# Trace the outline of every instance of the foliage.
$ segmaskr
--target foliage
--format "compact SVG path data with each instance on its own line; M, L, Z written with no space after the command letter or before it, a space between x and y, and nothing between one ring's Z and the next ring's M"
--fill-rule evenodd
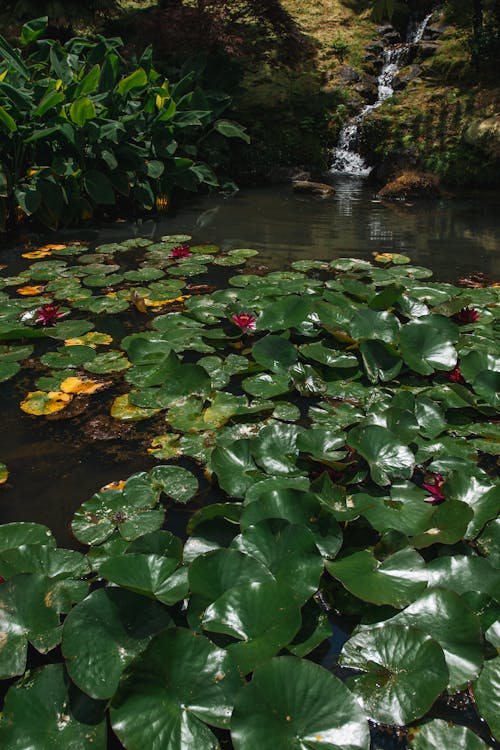
M0 724L2 747L35 747L42 735L55 748L106 748L105 717L124 748L146 750L159 745L177 750L205 750L231 744L236 749L321 746L335 750L369 750L369 720L395 727L413 723L407 739L418 750L446 743L465 750L486 750L488 737L441 721L438 698L446 694L474 695L479 712L497 738L498 614L500 609L497 540L500 490L495 471L499 445L499 291L497 287L466 289L430 280L431 273L402 255L380 254L373 260L298 261L291 270L258 275L225 271L254 254L245 248L223 253L214 246L192 245L187 235L175 235L154 242L143 237L91 248L76 244L25 251L26 269L3 278L0 362L22 364L34 353L23 339L38 337L36 356L42 370L28 399L50 404L67 395L60 413L81 413L94 398L95 384L107 384L114 419L144 420L142 435L154 436L150 453L164 463L97 490L74 514L72 529L77 541L89 547L86 554L58 549L49 530L36 524L12 523L0 527L0 589L7 606L0 610L0 673L3 679L21 677L8 691ZM133 308L151 324L125 337L114 351L128 367L104 358L112 341L81 313L126 312ZM178 503L189 512L185 542L164 527ZM189 282L212 267L227 273L228 283L215 290ZM36 320L36 309L56 301L67 315L44 326ZM342 681L319 663L326 650L345 676ZM4 291L28 286L36 289L34 296ZM41 667L32 671L34 652Z
M86 220L99 210L109 210L118 202L146 212L154 208L159 198L169 197L175 188L195 190L201 185L218 186L218 180L211 167L199 161L199 143L207 138L216 150L218 142L227 138L248 138L236 123L219 117L229 103L226 96L201 91L197 85L197 73L186 66L182 79L172 85L153 68L151 48L145 51L136 67L131 67L120 54L121 39L98 37L95 41L75 37L63 45L56 41L43 38L47 18L39 18L24 25L20 41L27 47L21 53L0 37L0 45L4 61L0 69L0 128L3 134L0 149L0 229L15 220L18 214L32 216L50 227Z

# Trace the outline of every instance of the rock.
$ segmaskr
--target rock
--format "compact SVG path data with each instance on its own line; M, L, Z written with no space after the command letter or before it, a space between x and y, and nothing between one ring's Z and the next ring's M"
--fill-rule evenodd
M421 74L422 70L421 66L416 64L412 64L401 69L394 78L393 85L394 90L400 90L406 87L410 82L416 78Z
M361 77L359 83L356 83L353 87L362 97L370 102L375 102L378 97L378 82L376 77L365 73Z
M309 181L311 176L309 172L296 167L277 166L271 174L267 175L267 180L272 184L280 184L298 181Z
M360 81L360 74L356 69L348 65L344 65L339 68L338 75L342 83L352 83Z
M385 46L379 41L369 42L365 47L367 54L381 55Z
M374 170L371 176L380 182L386 183L394 179L396 175L415 170L418 162L418 158L415 149L401 149L392 151Z
M435 175L414 171L407 171L402 173L388 183L379 191L378 195L381 199L390 200L402 200L429 199L438 197L440 193L438 179Z
M483 151L491 154L496 157L500 157L500 115L496 115L486 119L473 121L468 127L465 133L464 138L465 142Z
M292 183L292 186L294 192L305 194L309 194L324 199L333 196L335 190L333 186L325 183L314 182L306 180L297 180Z
M437 52L439 45L437 42L430 41L428 42L420 42L417 46L417 51L416 55L419 60L423 60L427 59L432 56Z

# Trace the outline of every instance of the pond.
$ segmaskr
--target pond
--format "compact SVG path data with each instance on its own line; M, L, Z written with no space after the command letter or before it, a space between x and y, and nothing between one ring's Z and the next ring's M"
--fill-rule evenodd
M278 736L285 748L293 733L331 736L334 746L366 750L370 743L365 716L342 683L304 657L308 655L347 682L381 729L372 733L371 748L452 746L473 750L498 747L478 713L468 686L473 682L480 713L499 734L490 687L497 675L498 553L498 364L495 342L498 332L499 223L493 195L398 207L379 203L367 183L340 178L333 200L300 199L287 188L246 190L230 198L199 198L162 221L59 233L4 252L1 333L15 337L17 348L2 347L2 378L18 359L27 366L2 385L0 457L10 471L2 490L0 522L33 521L49 526L60 546L91 550L87 557L52 549L40 529L27 533L31 540L0 548L0 582L13 603L0 612L7 619L8 649L14 632L48 658L29 651L29 664L48 665L18 693L65 701L64 672L51 658L60 639L59 615L66 612L62 651L72 679L83 691L65 720L75 736L92 726L81 742L103 746L105 701L114 695L111 719L116 733L129 749L153 746L152 721L134 703L168 683L176 722L188 721L194 738L189 750L216 746L208 723L229 749L228 718L243 675L255 670L255 679L240 690L232 725L234 748L249 750ZM131 663L132 693L116 688L124 667L145 650L144 669ZM48 618L45 629L31 621L17 592L27 585L36 615ZM14 730L0 727L10 739L23 730L23 706L13 700L6 713L17 717ZM25 658L20 646L14 663L1 662L4 678L22 673ZM52 294L73 307L66 319L49 303ZM433 719L414 735L393 728L421 720ZM51 325L43 329L32 312L38 304ZM168 531L160 531L165 516L160 494L168 496ZM394 700L386 701L386 680L395 680ZM284 720L275 724L273 702L282 706ZM160 721L165 708L154 699L152 709ZM285 648L293 654L260 664ZM85 588L88 576L98 576L88 597ZM262 728L253 718L257 704L262 708ZM203 687L226 680L217 694ZM315 707L304 705L303 683ZM143 604L151 627L144 636ZM209 630L213 642L192 633ZM183 678L170 685L169 669ZM164 743L173 729L161 726ZM347 715L351 734L342 736ZM171 666L162 674L163 654ZM112 665L101 674L99 661Z
M382 203L376 199L374 189L365 180L338 176L335 197L325 200L297 196L286 186L243 190L231 197L196 197L166 218L137 224L117 223L95 230L69 231L50 235L49 242L77 237L98 244L121 241L132 236L155 237L178 232L192 234L194 241L212 242L224 249L246 247L259 249L257 261L275 268L289 267L292 261L304 259L330 259L349 256L370 259L375 251L408 254L414 262L432 269L438 279L451 281L479 270L492 280L500 278L500 227L499 194L487 193L408 205ZM31 520L49 524L60 544L70 545L69 521L75 508L97 487L155 462L142 453L99 441L76 439L73 428L66 422L39 424L19 411L20 389L13 399L11 389L4 386L0 395L3 423L0 439L0 456L10 469L14 490L5 497L0 513L0 521ZM19 268L18 254L5 250L1 262L12 260L14 268ZM117 322L107 320L108 331L113 334Z

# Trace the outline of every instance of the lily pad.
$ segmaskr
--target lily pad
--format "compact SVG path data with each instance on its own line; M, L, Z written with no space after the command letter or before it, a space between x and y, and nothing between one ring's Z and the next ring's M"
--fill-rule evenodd
M246 684L237 696L231 724L231 736L235 750L275 750L279 747L295 750L318 747L327 750L368 750L370 742L367 722L356 700L342 682L320 666L291 656L280 656L256 668L251 682Z
M426 587L426 576L424 570L424 562L421 556L409 547L391 555L381 562L377 560L371 551L367 549L349 554L339 560L333 561L327 561L326 566L329 573L340 581L353 594L364 601L380 605L386 604L396 608L402 608L417 598Z
M254 669L256 665L268 659L289 643L298 631L301 623L300 606L294 595L293 590L286 585L275 581L253 582L236 586L228 590L206 609L202 618L202 627L209 631L225 634L236 638L239 642L229 645L227 650L243 675Z
M171 750L182 750L188 746L192 750L217 750L219 743L206 724L218 727L228 727L234 703L234 697L241 683L241 679L226 652L217 647L206 638L181 628L168 629L154 640L138 662L128 672L118 693L112 701L111 722L114 731L128 750L144 750L145 745L152 747L156 744Z
M417 629L396 625L387 625L382 628L365 630L348 640L344 646L339 661L342 666L361 671L363 673L348 679L349 686L362 703L368 716L373 720L387 724L404 725L425 715L437 698L445 690L448 680L448 671L442 649L437 642Z
M152 638L173 623L166 609L159 603L129 591L117 588L107 588L94 591L70 612L64 623L62 646L68 672L71 678L82 690L93 698L106 699L114 695L123 672L134 659L145 650Z
M410 747L414 750L434 750L437 748L452 748L455 750L488 750L486 744L472 731L464 726L454 725L440 719L435 719L416 728L412 728L409 737Z
M103 706L78 690L69 681L61 664L50 664L32 674L28 674L24 679L9 689L0 721L0 742L2 746L11 750L23 750L24 748L49 747L53 750L106 750L106 725Z

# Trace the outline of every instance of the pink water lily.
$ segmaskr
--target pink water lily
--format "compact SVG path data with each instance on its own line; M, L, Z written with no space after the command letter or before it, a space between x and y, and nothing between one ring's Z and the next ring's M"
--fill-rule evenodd
M456 320L460 323L472 323L477 321L480 316L478 312L475 308L470 308L467 306L458 311L455 316Z
M186 258L191 256L192 254L188 246L183 244L181 244L172 248L170 255L171 258L175 259Z
M241 328L242 332L244 333L255 330L256 326L256 316L250 313L245 313L241 312L243 313L236 314L232 316L232 320L237 326Z
M52 303L48 303L43 305L38 309L35 312L37 315L35 322L40 323L45 327L46 326L54 325L59 318L63 317L66 313L60 311L60 305L56 305Z
M455 368L448 373L448 379L453 382L456 383L461 384L465 384L465 381L461 373L459 366L457 365Z
M445 481L442 475L440 473L432 475L432 483L423 483L422 486L425 489L430 493L430 497L423 499L429 503L438 503L443 502L446 498L441 488Z

